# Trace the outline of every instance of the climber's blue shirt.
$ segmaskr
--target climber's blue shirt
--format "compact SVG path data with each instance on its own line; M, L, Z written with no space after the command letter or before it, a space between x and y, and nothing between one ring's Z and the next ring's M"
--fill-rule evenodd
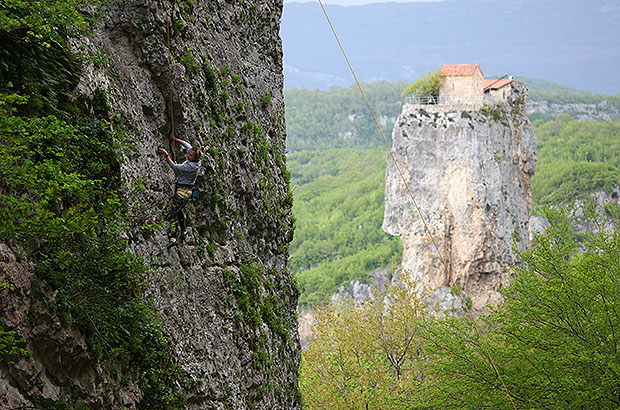
M201 161L194 162L187 160L180 164L176 164L173 162L169 162L169 166L173 169L177 177L176 185L181 185L192 186L195 184L201 164ZM183 148L188 151L191 149L191 145L185 141L180 141Z

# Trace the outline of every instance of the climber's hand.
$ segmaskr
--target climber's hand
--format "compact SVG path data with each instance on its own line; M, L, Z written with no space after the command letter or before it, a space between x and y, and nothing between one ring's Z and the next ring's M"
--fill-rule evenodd
M159 147L158 150L158 152L166 157L168 157L169 156L167 151L162 147Z

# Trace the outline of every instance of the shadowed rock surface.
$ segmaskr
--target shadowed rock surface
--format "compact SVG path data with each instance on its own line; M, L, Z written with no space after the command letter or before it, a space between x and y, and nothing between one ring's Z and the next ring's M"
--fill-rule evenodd
M130 250L145 259L150 266L145 295L161 318L183 377L175 384L185 397L184 409L293 409L300 408L297 383L300 353L296 319L297 291L286 267L289 243L292 238L291 204L285 155L285 135L281 41L278 33L283 1L242 2L217 0L170 3L173 107L176 135L205 150L197 185L201 196L186 208L190 230L185 246L166 251L166 224L160 226L172 195L173 173L155 151L159 145L176 151L180 163L184 155L166 139L170 124L165 2L124 0L104 4L96 34L71 43L75 51L104 57L99 62L86 61L77 92L87 97L104 96L102 115L131 132L132 148L120 153L122 186L129 201L130 226L122 234ZM56 402L84 403L91 408L140 408L144 392L133 380L131 372L124 374L110 363L96 358L80 331L63 325L48 301L53 299L54 291L35 273L35 268L15 242L0 247L0 262L7 287L0 287L0 313L6 327L25 339L23 346L33 354L0 367L0 407L51 406ZM250 289L247 272L257 273Z

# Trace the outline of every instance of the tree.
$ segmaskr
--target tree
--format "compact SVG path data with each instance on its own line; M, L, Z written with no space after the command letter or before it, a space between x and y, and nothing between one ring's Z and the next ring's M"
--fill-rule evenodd
M446 79L441 75L440 68L438 68L433 71L419 77L414 83L410 85L403 91L402 96L406 96L412 94L419 96L435 97L439 97L439 89Z
M615 409L620 407L620 265L617 258L620 253L620 230L604 231L599 217L593 216L592 223L596 233L587 235L584 253L576 253L577 246L568 231L568 221L557 212L548 212L552 225L545 234L539 235L531 249L520 253L524 266L516 268L512 283L505 292L505 302L482 320L481 329L490 353L517 408L526 409ZM505 390L496 375L476 333L465 320L443 320L429 327L426 344L430 367L427 371L435 375L434 388L427 388L427 397L411 404L411 408L428 408L513 409Z
M318 308L316 315L317 320L309 347L302 355L300 385L305 401L311 409L366 409L370 408L397 409L402 408L404 394L416 387L420 379L420 335L423 317L423 305L419 293L406 284L389 285L384 289L375 289L369 299L357 305L349 301L337 306L331 305Z

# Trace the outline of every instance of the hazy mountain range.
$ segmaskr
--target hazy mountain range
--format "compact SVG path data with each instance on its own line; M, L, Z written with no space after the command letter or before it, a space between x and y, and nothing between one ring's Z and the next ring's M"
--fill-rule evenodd
M479 63L485 75L511 74L544 79L597 93L614 94L620 91L620 0L446 0L427 3L384 3L349 7L326 5L326 9L360 81L369 81L377 79L414 81L418 76L444 64ZM325 88L335 84L346 86L354 82L319 3L285 3L281 29L284 47L285 87Z

